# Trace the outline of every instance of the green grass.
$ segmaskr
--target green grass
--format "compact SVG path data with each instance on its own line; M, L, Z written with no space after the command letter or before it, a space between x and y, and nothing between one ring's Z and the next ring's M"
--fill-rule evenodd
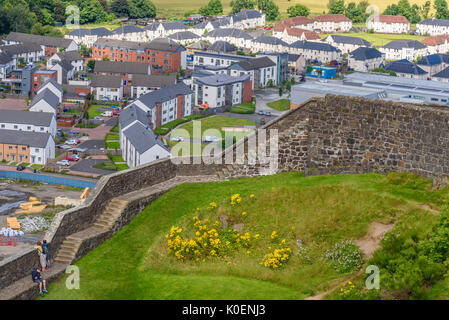
M120 171L124 170L129 169L128 165L126 164L117 164L112 161L106 161L99 164L94 165L93 167L98 169L114 171Z
M105 107L106 107L105 105L101 105L97 104L98 105L91 105L88 111L89 118L92 119L97 116L101 116L101 114L102 112L98 110L98 108Z
M209 136L212 135L224 139L226 133L221 129L224 127L230 127L247 125L248 126L255 126L255 122L251 120L244 119L232 118L224 116L213 116L204 119L190 122L179 127L175 129L171 132L171 136L181 136L186 138L190 137L194 137L193 133L193 127L194 123L201 123L201 137L195 137L198 139L203 138L207 135ZM235 135L240 139L251 132L237 132ZM215 129L219 132L214 132L210 131L206 134L206 130Z
M29 163L23 162L20 164L26 167L27 167L31 164Z
M370 42L374 46L384 46L389 42L393 40L398 40L403 39L420 41L427 37L421 36L402 34L392 34L370 33L342 33L338 35L342 35L362 38ZM325 38L330 34L324 34L320 37Z
M71 109L70 109L66 112L65 113L77 114L80 114L81 112L81 110Z
M11 162L9 165L13 166L17 165L17 162Z
M119 125L118 120L116 124L113 128L111 128L110 132L118 133L119 131Z
M208 116L202 115L192 115L183 118L174 120L161 126L160 128L156 128L154 131L155 134L160 135L164 135L166 134L175 127L183 123L189 122L189 121L203 118Z
M231 107L230 112L240 114L253 114L255 111L255 104L251 103L243 103L245 104L235 105Z
M108 157L111 161L116 162L125 162L125 161L121 155L114 155L108 154Z
M76 128L90 128L90 129L98 127L101 124L93 123L85 124L81 123L77 123L79 124L75 125Z
M128 226L77 262L81 276L81 290L68 290L65 286L65 275L58 281L50 284L50 294L43 299L263 299L299 299L331 289L337 284L358 273L340 274L335 272L324 257L325 252L340 240L362 238L372 222L394 223L426 232L438 216L422 208L421 203L436 208L440 205L448 190L431 190L432 181L406 174L393 174L386 176L378 174L322 176L304 178L301 173L287 173L278 175L221 182L183 184L170 191L155 201L133 220ZM219 214L231 215L233 223L244 222L243 232L260 233L260 240L254 240L250 254L246 254L246 249L233 252L227 255L225 259L210 257L204 262L180 262L167 254L165 235L172 226L180 226L189 236L193 236L192 217L196 215L215 221ZM273 230L278 231L279 239L286 239L287 245L293 249L293 256L285 266L275 271L259 265L260 260L269 251L268 246L278 246L270 241L270 235ZM296 245L296 239L301 239L311 258L310 263L300 259ZM237 209L230 206L229 199L235 193L242 195L242 202ZM214 210L207 209L211 201L217 202L218 208ZM449 291L442 284L436 296ZM248 213L244 216L239 214L240 210ZM249 194L254 194L255 198L251 200Z
M283 111L290 110L290 100L288 99L281 99L279 100L267 103L267 106L271 108L279 111Z
M119 136L118 134L114 134L108 133L105 137L105 141L112 140L117 140L117 141L119 140Z
M44 165L34 164L30 166L32 167L31 168L38 170L42 170L45 166Z
M105 142L105 148L108 149L120 149L120 144L117 140L117 142Z
M117 171L121 171L124 170L129 169L129 166L126 164L115 164L117 169Z

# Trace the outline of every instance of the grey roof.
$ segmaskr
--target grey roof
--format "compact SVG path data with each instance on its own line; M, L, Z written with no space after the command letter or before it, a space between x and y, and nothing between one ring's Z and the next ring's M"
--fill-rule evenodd
M82 28L71 31L68 35L74 36L81 37L88 35L90 36L94 35L98 37L110 36L114 34L109 30L103 27L99 27L101 28L86 29Z
M122 78L118 76L113 76L93 75L91 83L91 87L95 87L114 88L120 88L122 85Z
M302 55L296 54L288 54L288 61L291 62L296 62L301 56Z
M75 51L59 52L58 51L57 55L61 60L74 61L80 60L84 60L80 53L79 52L74 50Z
M350 56L356 60L361 61L363 61L382 57L382 53L376 49L374 48L362 47L360 47L354 50L355 51L350 52Z
M354 45L367 46L367 47L371 46L371 43L359 37L355 37L336 35L332 35L328 36L330 37L335 41L333 42L344 44L350 44Z
M13 61L13 59L11 55L4 52L0 52L0 64L6 64Z
M182 82L176 84L164 87L158 90L142 95L138 100L140 101L149 108L154 108L157 104L171 100L181 95L187 95L193 93L191 89L186 85Z
M449 79L449 67L446 68L436 74L435 73L432 77L444 78Z
M57 82L54 78L50 78L42 84L38 90L38 92L48 84L50 84L50 83L54 85L54 87L62 93L63 91L63 87L58 83Z
M131 126L127 129L123 131L123 133L134 147L139 154L142 154L156 145L158 145L166 149L162 142L161 142L149 127L144 125L138 122Z
M144 32L145 30L134 25L125 25L127 26L122 26L117 28L112 31L113 34L122 34L131 33Z
M241 38L246 40L250 40L253 39L250 35L242 30L233 28L223 28L219 29L216 29L209 32L204 36L207 37L213 37L217 38L224 37L228 37Z
M148 43L148 47L149 49L165 51L170 52L176 52L185 51L185 48L177 43L173 40L169 38L157 38Z
M46 101L49 105L55 109L59 103L59 98L49 89L47 88L42 91L36 94L32 101L31 106L32 107L37 103L42 100Z
M151 30L152 31L156 30L159 26L160 25L162 25L165 30L187 30L188 28L183 24L179 22L164 22L162 23L153 23L144 28L147 30Z
M340 50L333 46L329 44L320 42L306 41L298 41L291 44L290 47L293 48L308 50L323 51L329 51L327 52L334 51L339 52Z
M426 48L426 46L420 42L416 40L393 40L391 41L382 47L384 48L393 49L399 50L403 48L408 48L421 49Z
M276 65L269 57L265 56L263 57L259 57L252 59L241 61L235 63L230 66L230 69L239 68L245 70L251 70L269 67L273 66L277 66Z
M221 53L205 51L200 51L195 53L196 56L201 56L212 57L220 59L228 59L237 61L251 59L254 57L234 54Z
M236 49L233 45L228 42L224 41L217 41L207 48L208 51L225 52L231 52L236 51Z
M45 36L30 34L10 32L6 39L7 41L11 41L27 43L33 43L41 45L66 48L69 47L73 40L69 39L55 37Z
M149 75L141 75L137 74L133 76L132 83L133 86L147 87L154 88L159 88L174 84L176 83L176 76L174 75L165 75L161 74Z
M234 19L234 21L239 21L243 20L260 18L262 15L259 11L251 9L245 9L232 16Z
M206 42L202 40L200 40L188 46L187 48L192 49L206 50L209 46L210 45Z
M428 18L416 24L429 25L438 26L442 26L449 27L449 20L439 19L432 18Z
M26 124L40 126L50 126L51 122L54 117L54 113L42 112L34 112L11 110L0 110L0 123L9 123Z
M0 132L0 143L3 143L17 145L24 145L37 148L45 148L47 145L50 137L50 133L33 132L16 130L6 130L2 129Z
M213 29L219 28L221 27L221 23L218 21L206 21L199 23L193 26L193 29L202 29L206 28L206 26L210 23L215 28Z
M393 71L397 73L402 73L418 75L424 74L428 73L415 64L405 59L401 59L403 60L394 61L386 65L385 69L388 70Z
M224 74L218 74L214 75L206 76L195 79L198 83L205 85L212 86L219 86L228 85L240 82L245 82L249 80L250 76L249 75L239 76L240 77L231 76Z
M126 127L130 124L137 120L138 121L145 125L145 126L150 124L150 122L148 116L145 111L133 104L131 104L121 111L119 116L119 120L120 126L122 129Z
M179 40L185 40L196 39L200 39L200 37L192 32L190 31L179 31L181 32L177 32L168 36L170 39Z
M96 73L106 72L117 73L139 74L148 74L148 70L149 64L140 62L127 62L105 61L96 61L94 71Z
M66 60L62 60L58 61L55 65L59 65L61 66L63 70L68 71L73 69L74 67L71 63L70 61Z
M289 45L285 42L275 37L269 36L262 36L255 39L254 38L254 42L262 43L272 45L279 45L288 47Z
M36 52L43 51L42 47L38 44L32 43L23 43L25 44L7 45L0 47L0 50L10 55L13 55L25 53Z
M444 62L443 61L441 54L433 54L431 55L424 56L416 63L419 65L431 66L432 65L438 65Z

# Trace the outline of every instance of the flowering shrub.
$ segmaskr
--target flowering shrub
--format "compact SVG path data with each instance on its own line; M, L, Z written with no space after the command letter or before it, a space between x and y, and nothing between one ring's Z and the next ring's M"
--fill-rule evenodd
M286 263L287 263L291 256L291 249L289 248L284 248L280 249L276 249L271 253L266 254L260 263L262 265L269 268L276 269L281 267Z
M335 244L334 248L326 252L326 259L330 260L331 264L336 272L340 273L344 273L360 269L363 263L363 256L358 246L348 240L344 241L341 241Z
M231 198L231 205L239 204L241 202L241 198L240 194L234 194Z

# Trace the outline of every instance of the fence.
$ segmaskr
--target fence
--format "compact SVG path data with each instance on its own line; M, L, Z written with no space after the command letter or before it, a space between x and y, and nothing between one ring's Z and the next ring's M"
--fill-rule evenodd
M62 177L58 177L54 176L37 174L21 172L11 171L0 171L0 178L29 180L39 182L68 186L80 188L85 188L87 187L93 189L97 183L84 180L71 179Z

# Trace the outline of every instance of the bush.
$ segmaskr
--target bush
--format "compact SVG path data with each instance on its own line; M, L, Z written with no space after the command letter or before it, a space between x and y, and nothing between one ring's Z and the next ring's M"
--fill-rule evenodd
M326 252L326 258L330 261L332 266L336 272L341 273L345 273L360 269L363 263L363 257L362 253L357 245L348 240L344 241L341 241L335 244L334 248Z

